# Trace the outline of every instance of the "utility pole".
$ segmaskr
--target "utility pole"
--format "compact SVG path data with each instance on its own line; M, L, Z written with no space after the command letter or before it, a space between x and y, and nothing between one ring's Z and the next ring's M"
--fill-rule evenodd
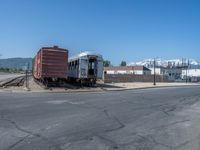
M189 60L188 58L188 62L186 66L186 83L188 83L188 70L189 64Z
M29 89L29 66L30 64L28 62L26 72L26 89Z
M156 73L155 71L156 67L155 69L156 65L156 61L154 57L154 83L153 84L155 87L156 83Z
M188 82L187 79L187 65L186 68L186 84Z

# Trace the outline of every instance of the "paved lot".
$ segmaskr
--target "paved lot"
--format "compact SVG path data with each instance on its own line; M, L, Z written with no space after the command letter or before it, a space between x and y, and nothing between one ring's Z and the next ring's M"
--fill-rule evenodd
M129 91L108 92L96 93L36 93L0 93L0 150L89 150L161 150L200 150L200 87L193 87L152 89Z
M24 75L22 74L16 74L12 73L14 74L8 73L6 73L0 72L0 81L3 80L10 78L18 77Z

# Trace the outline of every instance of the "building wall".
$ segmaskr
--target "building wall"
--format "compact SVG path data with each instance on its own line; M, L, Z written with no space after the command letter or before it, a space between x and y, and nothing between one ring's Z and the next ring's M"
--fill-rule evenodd
M182 73L182 69L180 68L166 68L165 75L168 76L169 80L176 81L174 80L179 80L183 77L181 77Z
M134 74L139 75L143 75L143 70L134 70Z
M188 69L187 71L187 75L191 77L200 77L200 69ZM182 77L186 76L186 69L185 69L183 70L182 71Z
M144 75L150 75L151 73L151 71L145 70L108 70L107 69L106 74L129 74Z
M155 68L155 71L156 75L164 75L168 77L170 81L171 80L176 80L181 79L182 73L182 69L180 68L165 68L161 67L159 68ZM151 70L151 73L153 76L154 72L154 68L148 68Z
M161 68L163 67L159 68L155 68L155 74L158 75L162 75L166 74L166 68ZM154 68L149 68L151 71L152 76L154 73Z
M106 83L110 83L115 82L113 83L126 82L152 82L152 84L154 80L154 76L152 75L143 75L127 74L114 74L116 75L112 74L105 74L104 78L104 82ZM156 82L171 82L168 79L168 77L159 75L157 75L156 78Z
M155 74L157 75L161 75L161 68L155 68ZM154 73L154 68L149 68L151 71L152 76Z
M151 75L151 70L144 70L143 73L143 75Z
M133 70L116 70L118 71L114 70L108 70L107 69L106 74L133 74Z

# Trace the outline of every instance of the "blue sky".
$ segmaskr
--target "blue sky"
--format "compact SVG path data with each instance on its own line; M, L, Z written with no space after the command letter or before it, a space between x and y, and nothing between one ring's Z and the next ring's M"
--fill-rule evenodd
M72 56L80 51L85 50L95 51L102 54L105 59L109 59L114 64L119 64L122 60L131 61L135 61L147 58L160 57L165 59L182 58L193 58L200 61L200 0L2 0L0 3L0 50L1 58L18 57L33 57L41 46L47 46L58 45L61 47L68 48Z

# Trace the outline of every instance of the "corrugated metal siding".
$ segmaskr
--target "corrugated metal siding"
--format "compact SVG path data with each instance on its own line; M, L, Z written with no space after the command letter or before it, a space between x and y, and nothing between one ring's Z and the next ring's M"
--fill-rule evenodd
M45 78L67 78L68 68L67 64L68 62L68 50L54 47L50 48L49 47L47 48L42 48L37 54L35 58L34 69L34 77L38 79Z

